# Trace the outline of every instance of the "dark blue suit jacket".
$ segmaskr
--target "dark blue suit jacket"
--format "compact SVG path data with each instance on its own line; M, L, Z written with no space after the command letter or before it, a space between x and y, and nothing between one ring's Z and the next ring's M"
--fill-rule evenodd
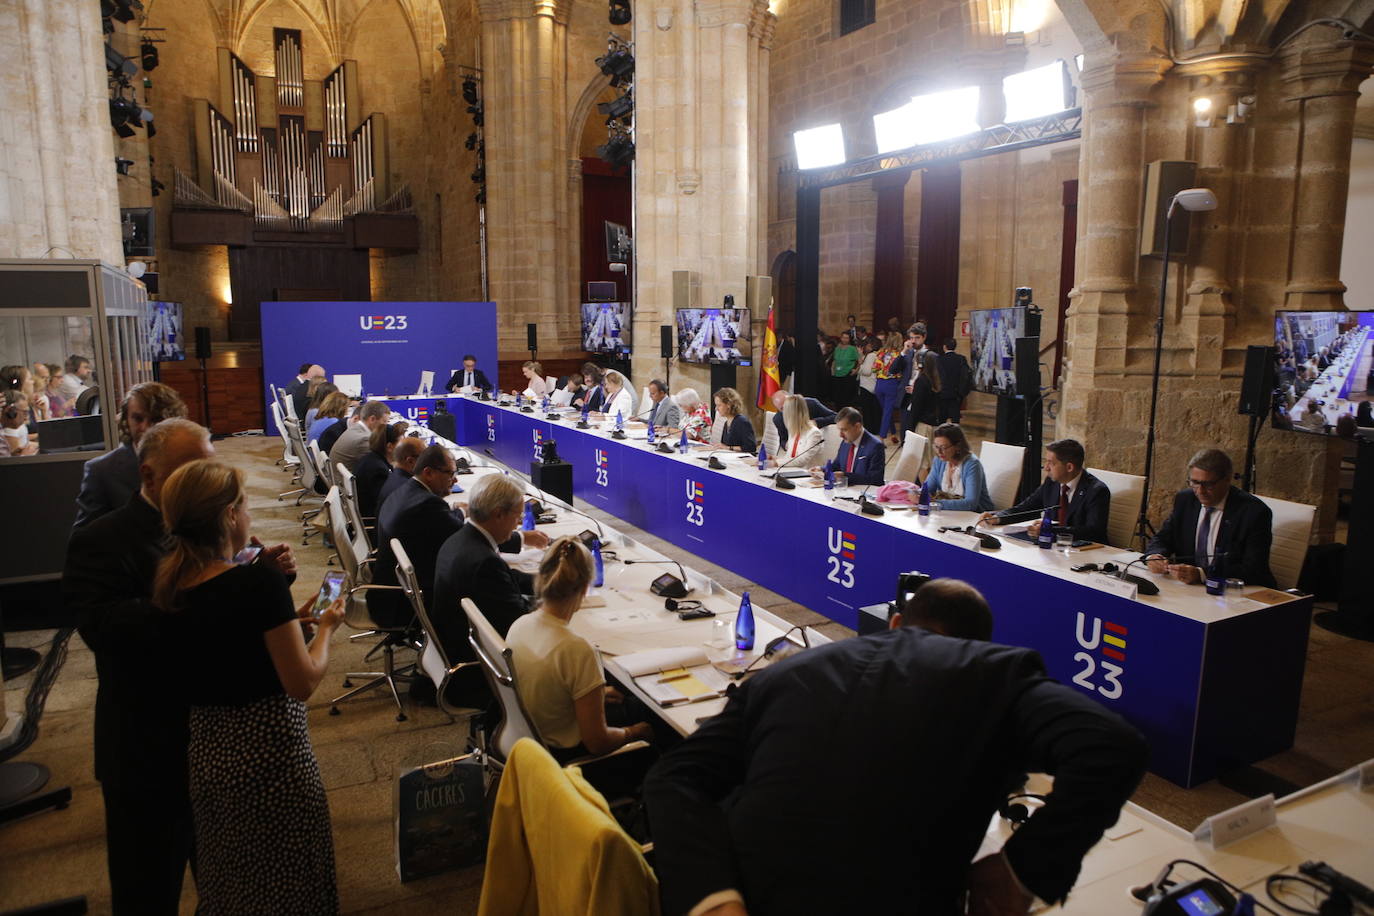
M847 472L847 479L849 484L880 486L884 483L886 458L884 444L871 433L865 431L857 446L857 450L852 471ZM835 470L844 471L848 463L850 451L855 447L842 437L840 446L833 466Z
M722 432L722 445L729 447L736 447L743 453L757 453L758 447L751 421L745 415L738 415L729 421L725 426Z
M1224 572L1228 576L1240 578L1248 585L1275 587L1276 583L1269 566L1269 555L1272 542L1272 511L1260 499L1232 485L1227 496L1216 542L1212 547L1212 554L1226 556ZM1146 555L1157 554L1204 568L1209 564L1204 560L1195 560L1196 531L1202 506L1190 488L1176 493L1172 511L1146 549Z
M1106 485L1085 471L1081 475L1070 502L1068 514L1068 524L1075 539L1106 543L1111 494ZM1019 504L998 514L1006 516L1050 508L1057 511L1061 486L1047 477L1040 487Z
M465 369L456 370L446 384L445 389L451 392L462 386L465 373ZM481 390L490 390L492 386L484 372L479 369L474 369L473 372L475 385Z
M105 454L87 461L84 466L82 481L77 499L78 511L73 527L78 528L107 513L125 506L141 487L137 455L132 445L125 443Z
M834 423L836 419L836 413L830 410L815 398L806 397L805 399L810 417L818 428L823 428ZM790 441L790 434L786 427L781 410L773 413L772 421L776 428L779 443L785 444Z

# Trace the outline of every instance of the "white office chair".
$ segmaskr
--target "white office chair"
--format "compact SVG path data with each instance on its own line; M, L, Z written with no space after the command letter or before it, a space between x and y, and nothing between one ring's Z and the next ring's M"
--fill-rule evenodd
M477 656L489 684L501 707L501 721L483 740L484 757L499 771L503 767L512 747L521 738L531 738L542 746L547 746L523 705L515 681L516 675L511 651L503 639L470 598L463 598L460 603L470 625L469 642ZM581 765L649 746L644 741L633 741L606 755L590 756L571 761L566 765Z
M831 424L823 428L823 442L819 456L814 461L822 466L827 461L833 461L837 456L841 442L839 429L837 424Z
M550 397L552 397L552 393L557 389L558 380L556 376L551 375L546 377L545 380Z
M297 471L300 461L293 452L289 431L279 403L275 400L269 406L274 424L283 443L283 455L277 462L284 470Z
M900 455L891 474L887 475L886 479L908 481L914 483L925 458L928 445L928 438L913 431L906 431Z
M1017 491L1022 473L1022 466L1025 447L1004 444L991 441L984 441L979 457L983 467L988 491L995 508L1007 508L1015 504Z
M375 519L369 520L362 517L358 503L356 477L341 462L333 465L335 470L336 488L340 491L343 508L349 523L356 529L353 537L355 549L364 557L372 556L373 552L369 530L368 522L375 524Z
M1270 567L1280 590L1296 587L1304 563L1314 523L1316 507L1256 494L1273 512L1273 533L1269 558Z
M768 455L775 456L779 453L780 443L776 425L773 419L774 413L764 411L763 416L763 430L761 443L766 449ZM715 440L715 432L713 428L713 443Z
M713 420L710 442L713 447L720 447L722 444L724 430L726 426L726 419L722 416L718 416ZM773 439L776 443L776 432ZM777 452L773 451L769 454L774 454Z
M308 442L307 451L318 475L323 481L326 487L336 485L334 468L327 456L319 446L317 440Z
M1144 486L1144 477L1140 476L1086 467L1086 472L1096 477L1106 485L1111 495L1108 524L1108 544L1120 548L1131 548Z

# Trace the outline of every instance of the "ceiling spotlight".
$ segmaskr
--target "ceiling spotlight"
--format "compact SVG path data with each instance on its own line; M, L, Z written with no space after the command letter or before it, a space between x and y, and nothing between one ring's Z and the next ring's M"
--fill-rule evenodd
M471 181L476 184L481 184L485 182L485 171L483 166L479 165L470 176Z
M626 47L615 47L604 56L595 60L602 73L611 77L611 86L618 87L630 80L633 74L635 64L633 56Z
M115 163L118 175L128 176L130 173L130 167L134 164L133 160L120 157L115 157Z
M1193 102L1193 108L1195 115L1195 126L1202 128L1211 127L1214 122L1214 117L1212 113L1213 104L1211 98L1203 96L1195 99Z
M601 114L606 115L612 120L624 118L632 113L634 106L633 97L627 93L610 102L599 103L597 107Z
M151 181L151 192L153 197L157 196L165 189L165 185L154 177Z
M145 72L149 72L157 68L159 61L159 53L154 42L150 39L145 37L142 41L141 48L141 58L142 68Z
M138 66L132 60L115 50L110 43L106 42L105 47L106 69L116 77L132 77L138 72Z
M627 166L633 161L635 153L634 143L628 136L622 133L616 133L609 138L606 144L597 147L595 151L598 157L612 166L617 167Z
M475 149L478 144L478 134L474 132L468 135L464 145L466 149L470 151Z
M477 86L476 80L471 75L464 78L461 91L463 100L469 105L476 105L478 101Z
M121 138L129 138L135 135L134 127L140 123L139 117L141 110L137 103L122 97L108 99L110 121L113 128Z
M130 22L135 18L136 12L143 9L142 3L138 0L115 0L113 12L110 14L113 19L120 22Z
M627 25L631 20L631 12L629 0L610 0L609 7L609 22L613 25Z
M484 113L482 104L479 101L477 104L469 105L466 110L472 117L474 125L480 127L484 125Z

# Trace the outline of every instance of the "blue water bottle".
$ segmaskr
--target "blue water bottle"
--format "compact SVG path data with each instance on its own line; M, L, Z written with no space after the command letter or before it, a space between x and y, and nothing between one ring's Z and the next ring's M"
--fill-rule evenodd
M593 587L602 587L604 584L604 564L602 552L601 543L599 539L593 538L591 545L591 551L594 563L595 576L594 576Z
M526 500L521 530L526 531L533 531L536 527L536 519L532 502Z
M550 408L550 401L549 397L545 394L541 403L541 408L544 412L548 412Z
M647 441L651 446L655 441L655 427L651 424L647 426Z
M741 650L750 650L754 647L755 639L755 622L748 591L745 591L742 596L735 622L735 639L737 648Z
M1205 592L1210 595L1221 596L1225 594L1226 586L1226 576L1224 568L1224 559L1223 555L1217 555L1210 564L1205 566Z
M617 411L615 422L615 431L623 431L623 411Z
M828 491L834 489L835 483L833 461L827 460L824 465L823 469L824 481L824 489Z
M581 413L580 427L586 429L589 425L589 408L588 403L584 402Z
M679 453L684 455L688 453L689 448L687 432L684 427L681 433L678 447Z
M766 470L768 458L765 445L761 443L759 447L758 456L758 469L761 471Z
M922 517L928 517L930 512L931 496L930 491L929 478L922 483L918 499L918 514Z
M515 406L519 409L523 409L523 394L517 392L515 400Z
M1047 507L1044 512L1041 520L1041 524L1037 539L1037 545L1042 549L1053 549L1055 538L1053 515L1051 509Z

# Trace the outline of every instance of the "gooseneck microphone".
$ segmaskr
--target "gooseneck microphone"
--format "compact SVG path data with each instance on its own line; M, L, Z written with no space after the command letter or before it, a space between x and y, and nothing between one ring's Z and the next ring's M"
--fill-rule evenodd
M777 467L777 468L771 476L774 481L775 487L779 489L792 490L797 486L789 479L782 476L780 472L792 464L799 459L805 457L815 450L810 449L801 454L793 456L792 458ZM765 472L764 477L770 477Z
M683 598L692 590L682 566L676 560L668 559L661 560L641 559L631 559L622 561L627 565L641 564L654 565L672 564L677 567L680 578L676 579L669 574L665 575L669 582L660 587L655 583L651 584L650 589L654 594L675 598Z
M764 660L772 657L788 641L788 637L794 632L801 632L804 648L810 648L809 639L806 634L806 627L802 625L794 625L782 634L767 643L763 652L746 667L730 675L732 679L737 680L743 679L751 670Z
M482 450L489 457L506 468L508 472L524 483L528 489L534 490L548 508L559 508L590 521L596 528L598 539L603 545L607 545L603 527L597 519L567 503L558 500L556 507L552 497L535 485L529 477L520 471L506 464L496 457L489 447Z
M718 446L704 456L697 456L698 460L705 460L709 468L716 470L725 470L726 466L717 458L715 457L717 453L723 450L727 450L725 446Z

